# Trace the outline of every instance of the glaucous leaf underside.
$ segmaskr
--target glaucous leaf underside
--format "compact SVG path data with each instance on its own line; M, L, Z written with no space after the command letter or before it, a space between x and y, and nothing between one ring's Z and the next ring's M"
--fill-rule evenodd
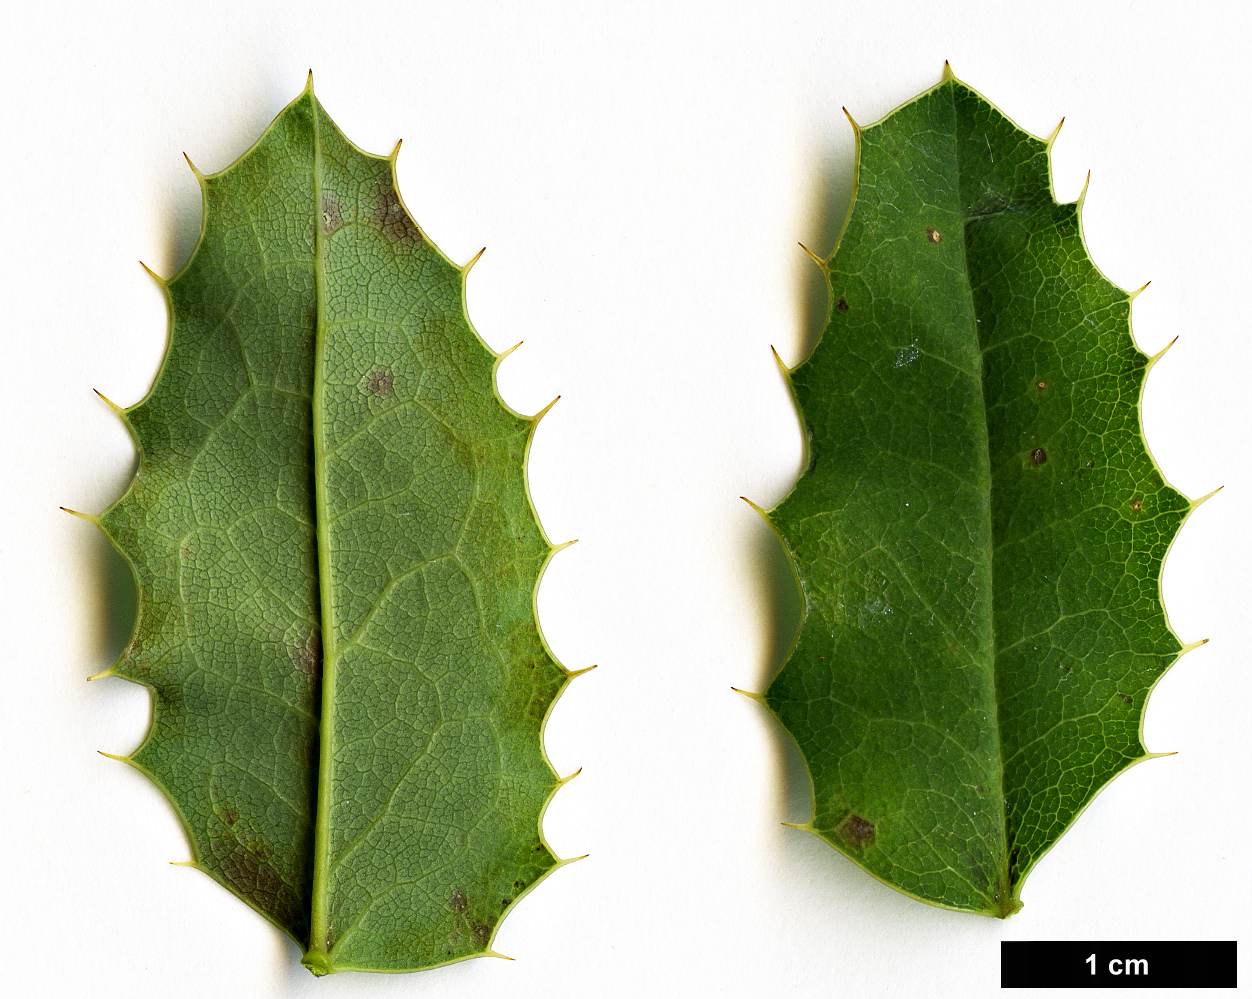
M123 414L140 450L140 470L126 495L97 519L136 573L140 596L135 635L109 673L150 686L155 708L148 737L129 759L167 794L188 831L196 864L293 936L315 974L346 970L406 971L489 953L497 923L513 902L558 863L540 835L541 813L558 784L541 748L541 725L569 675L549 654L537 628L532 593L552 551L533 514L524 478L525 453L536 421L509 412L494 393L494 357L467 323L463 294L466 268L453 267L425 237L399 199L392 158L367 155L347 141L314 99L311 83L234 166L201 179L205 212L201 238L189 263L165 285L172 320L168 352L150 395Z
M1101 788L1145 755L1140 728L1150 688L1183 651L1164 614L1158 581L1167 548L1193 505L1165 482L1142 440L1138 401L1151 360L1137 349L1130 332L1130 295L1109 283L1089 260L1080 231L1080 202L1060 205L1052 198L1048 141L1032 138L947 71L943 82L858 134L854 204L826 269L831 297L830 321L814 353L790 377L808 435L809 467L792 492L769 516L794 560L807 611L791 655L764 698L795 739L810 771L815 808L807 827L892 888L936 905L1004 917L1019 909L1021 881Z

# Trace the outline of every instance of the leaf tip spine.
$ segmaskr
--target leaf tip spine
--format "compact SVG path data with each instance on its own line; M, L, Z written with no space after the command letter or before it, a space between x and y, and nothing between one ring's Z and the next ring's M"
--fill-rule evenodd
M1082 210L1088 191L1092 172L1088 170L1083 187L1075 203L1079 211Z
M576 538L558 545L552 546L552 551L554 554L567 548L577 543L579 539Z
M110 666L110 667L86 678L88 682L100 679L110 678L116 675L114 666Z
M515 959L492 949L488 949L483 952L481 956L500 959L507 961L515 961Z
M1133 301L1149 287L1152 282L1149 280L1142 286L1136 290L1129 293L1130 300ZM1171 341L1170 347L1171 346L1174 341Z
M103 756L109 759L128 764L133 766L133 762L130 757L112 754L102 751L97 751L99 755Z
M553 871L583 860L588 859L589 854L584 854L579 856L568 858L557 858Z
M169 862L170 866L186 867L198 870L203 870L198 862L193 860L194 861Z
M567 680L572 680L598 668L598 664L597 664L578 670L571 671L567 669L566 672L567 676Z
M844 113L852 127L855 135L859 139L862 131L861 127L850 114L846 107L841 107Z
M803 823L783 822L782 825L786 827L792 828L813 834L818 835L817 831L813 827L810 822Z
M948 82L956 79L955 75L951 67L949 60L945 60L943 73L941 82Z
M565 777L558 780L558 787L563 787L582 773L583 768L581 767Z
M1150 371L1153 366L1172 348L1179 338L1177 336L1157 353L1148 359L1147 370Z
M144 270L158 285L164 292L168 286L168 281L160 276L150 268L141 260L140 265Z
M1060 133L1065 121L1065 117L1062 117L1052 132L1045 141L1045 145L1050 153L1052 145L1054 144Z
M1185 645L1180 649L1179 654L1180 657L1208 643L1209 639L1205 638Z
M822 259L814 253L803 243L797 243L805 252L824 272L828 271L827 261Z
M765 702L764 694L747 691L733 686L730 688L737 693L759 703L764 704Z
M190 159L187 153L183 152L184 158L199 183L203 185L205 181L205 177Z
M486 248L484 245L473 258L460 269L462 275L467 276L472 268L485 253ZM397 152L399 148L399 144L396 145ZM511 350L516 348L509 348Z
M393 167L397 161L402 146L403 138L398 139L393 149L387 158L389 162Z
M508 356L522 345L525 341L519 341L518 343L508 348L499 354L495 356L495 364L497 365L503 361Z
M768 514L764 509L746 497L740 496L739 498L745 502L764 519L769 522Z
M98 527L101 525L98 516L83 513L67 507L62 506L58 508L76 518L89 522Z
M558 395L543 409L531 418L531 422L536 425L540 422L560 399L561 395Z
M771 351L780 370L786 378L790 378L793 369L787 366L785 362L782 360L775 347L771 345Z
M1219 492L1224 489L1224 485L1218 487L1207 494L1191 501L1190 506L1190 511L1193 511L1213 497Z
M307 73L304 93L312 96L314 92L314 77L312 68L310 68Z
M93 389L93 392L120 418L125 419L126 414L126 410L116 404L102 394L99 390Z

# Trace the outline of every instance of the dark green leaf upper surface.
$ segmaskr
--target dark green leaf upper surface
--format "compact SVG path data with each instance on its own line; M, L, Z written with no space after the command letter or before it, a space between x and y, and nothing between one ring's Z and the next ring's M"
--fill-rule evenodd
M393 160L364 154L346 141L308 90L283 112L253 149L224 172L203 178L206 223L194 257L168 285L172 326L169 352L150 396L125 414L141 450L141 469L129 491L100 521L137 572L141 598L135 636L111 672L154 689L153 729L131 760L163 788L186 824L198 865L294 936L312 970L411 970L487 952L502 912L557 863L539 833L542 807L558 785L540 746L543 717L569 675L548 653L536 627L532 592L551 549L532 513L522 470L534 420L514 416L495 397L492 356L468 324L463 305L464 271L448 263L409 217L394 186Z
M1165 483L1141 439L1138 402L1149 363L1129 334L1130 296L1105 280L1085 253L1077 204L1057 204L1051 194L1047 143L1028 135L952 77L859 134L855 201L828 270L832 308L825 336L791 381L809 434L810 468L770 516L795 561L807 615L790 659L766 693L767 703L794 736L810 770L815 798L810 828L890 886L936 905L1003 916L1017 910L1022 880L1103 785L1146 754L1139 733L1148 692L1182 649L1166 622L1158 591L1162 560L1191 503Z

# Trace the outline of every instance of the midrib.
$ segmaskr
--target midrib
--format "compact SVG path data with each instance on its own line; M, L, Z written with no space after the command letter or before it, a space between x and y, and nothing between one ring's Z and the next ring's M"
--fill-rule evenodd
M983 354L967 253L968 247L966 235L969 218L960 194L963 171L955 95L955 83L949 82L948 93L952 104L954 128L953 137L953 152L956 168L958 208L963 218L961 244L962 266L978 366L977 377L979 408L983 418L980 422L983 466L987 484L986 535L990 545L986 567L989 599L985 647L990 650L991 657L989 674L998 775L998 792L995 797L1002 831L1003 853L1001 860L1001 897L992 900L999 903L1001 916L1011 909L1012 888L1010 862L1011 852L1005 800L1005 782L1003 742L997 681L997 651L994 620L995 594L993 570L994 560L994 520L992 516L992 483L989 437L984 385Z
M328 451L324 415L325 357L326 353L325 280L323 261L325 239L321 222L322 192L321 188L322 166L320 124L317 101L310 95L314 134L313 181L314 277L316 327L311 421L314 449L313 479L322 645L321 716L319 735L319 766L316 785L316 813L314 829L310 937L307 947L308 955L325 957L330 948L327 891L330 839L330 788L332 784L333 752L333 707L335 695L336 630L330 580L329 514L326 493Z

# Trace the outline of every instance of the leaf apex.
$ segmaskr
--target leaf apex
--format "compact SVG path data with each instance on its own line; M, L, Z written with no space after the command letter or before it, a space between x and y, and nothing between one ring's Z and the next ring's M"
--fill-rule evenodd
M304 93L312 96L314 92L314 77L312 68L310 68L307 73Z
M941 82L947 82L957 80L951 66L949 60L945 60L943 73Z

